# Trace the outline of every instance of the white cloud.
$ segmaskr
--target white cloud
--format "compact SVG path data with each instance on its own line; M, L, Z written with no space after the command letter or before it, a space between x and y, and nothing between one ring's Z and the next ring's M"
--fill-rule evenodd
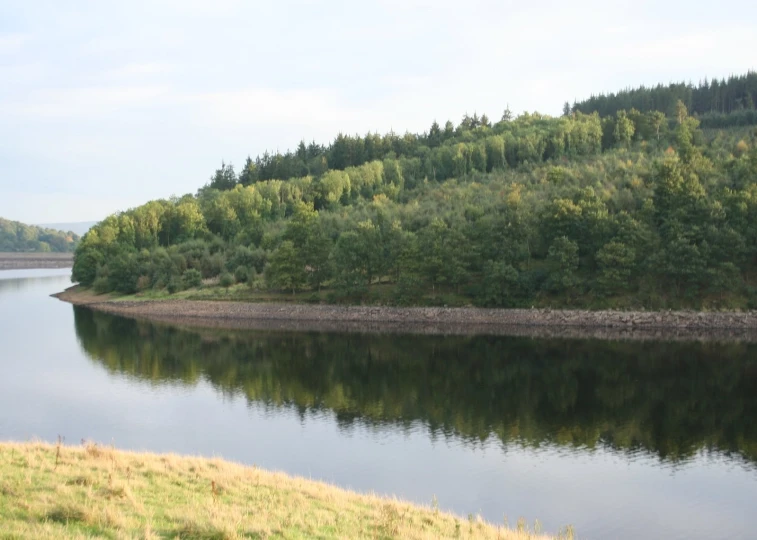
M138 0L125 4L73 0L47 3L45 10L22 1L3 6L4 34L0 34L0 202L18 185L34 179L42 191L64 191L71 199L45 199L49 205L62 204L60 222L90 219L83 209L108 206L91 198L115 193L134 204L152 197L194 191L222 159L238 162L265 149L293 148L302 137L328 143L337 132L422 131L435 119L459 121L463 113L476 111L497 119L507 104L515 113L525 110L559 114L563 101L635 85L729 75L755 67L757 3L736 0L724 11L677 0L663 3L639 0L522 3L514 0L472 0L465 4L444 0L382 0L370 3L304 0L250 2L243 0ZM24 221L41 221L30 201Z
M153 106L161 103L169 94L169 89L165 86L112 86L114 87L56 88L43 90L13 102L7 102L0 105L0 115L5 115L24 118L77 118L121 112L133 107Z

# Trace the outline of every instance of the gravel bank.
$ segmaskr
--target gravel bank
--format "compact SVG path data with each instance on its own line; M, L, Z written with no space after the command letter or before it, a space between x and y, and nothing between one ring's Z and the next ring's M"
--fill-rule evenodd
M69 268L73 266L73 254L69 253L0 253L0 270L17 269L36 269L59 268Z
M572 337L614 339L735 340L757 341L757 312L641 312L521 309L439 308L407 308L360 306L307 305L181 300L125 301L104 300L90 292L74 287L54 296L62 300L108 313L190 326L311 331L338 331L443 334L467 334L515 335L539 337Z

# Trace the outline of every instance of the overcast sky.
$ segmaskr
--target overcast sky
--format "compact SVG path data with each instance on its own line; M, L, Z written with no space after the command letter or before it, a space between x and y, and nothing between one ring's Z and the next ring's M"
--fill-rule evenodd
M224 159L240 166L248 154L293 148L301 138L327 143L340 131L351 133L425 131L434 119L459 121L463 113L477 111L497 120L508 103L515 113L527 110L559 115L563 102L629 86L739 74L757 66L757 2L600 1L542 2L414 0L349 1L137 0L122 2L99 0L0 0L0 216L30 223L95 220L151 199L197 191Z

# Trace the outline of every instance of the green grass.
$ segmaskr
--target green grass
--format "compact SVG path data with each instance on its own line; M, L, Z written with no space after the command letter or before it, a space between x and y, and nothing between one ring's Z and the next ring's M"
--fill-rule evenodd
M36 443L2 443L0 451L0 538L145 538L227 539L248 538L471 538L534 539L546 537L530 532L521 520L516 530L493 526L477 518L462 519L438 510L437 506L426 508L391 499L353 493L329 485L214 459L124 452L95 445L68 447ZM563 537L572 539L572 531L567 531Z

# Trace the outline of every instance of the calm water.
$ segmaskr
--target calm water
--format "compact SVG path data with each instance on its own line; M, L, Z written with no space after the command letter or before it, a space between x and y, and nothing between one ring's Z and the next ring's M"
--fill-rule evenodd
M92 440L132 449L211 455L323 480L353 489L390 494L429 505L435 495L441 507L463 515L479 513L492 522L539 519L548 532L573 523L580 538L755 538L757 522L757 345L735 344L631 343L491 337L472 338L202 330L186 331L90 312L47 297L68 285L68 271L0 271L0 439Z

